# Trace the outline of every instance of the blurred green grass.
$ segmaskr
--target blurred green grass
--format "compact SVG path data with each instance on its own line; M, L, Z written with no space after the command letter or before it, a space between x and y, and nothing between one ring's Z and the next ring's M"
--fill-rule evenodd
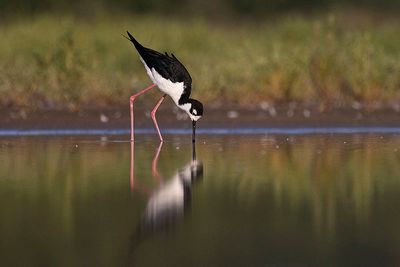
M281 103L296 101L308 104L341 105L351 105L354 101L366 103L379 103L400 102L400 21L396 19L377 21L354 21L330 14L309 17L292 14L258 22L240 21L211 21L200 18L162 18L151 15L134 15L118 17L100 16L90 20L81 20L72 17L46 15L4 22L0 26L1 41L0 46L0 106L5 107L15 107L71 109L86 107L122 106L126 104L130 95L148 85L150 81L133 47L122 35L127 29L144 45L160 51L173 52L187 67L193 78L193 96L208 104L216 104L227 101L232 104L248 105L262 102ZM154 91L148 99L154 102L156 95Z

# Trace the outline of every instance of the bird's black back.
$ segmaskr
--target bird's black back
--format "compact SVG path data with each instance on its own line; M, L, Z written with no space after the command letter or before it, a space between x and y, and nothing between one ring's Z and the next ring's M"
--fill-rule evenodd
M150 69L154 68L162 77L169 80L174 83L184 82L184 92L181 98L184 102L189 98L191 91L191 87L192 81L191 77L189 73L182 63L176 58L174 54L168 55L168 53L163 54L154 50L147 48L143 46L128 32L127 33L132 43L133 43L140 56L141 56L145 63Z

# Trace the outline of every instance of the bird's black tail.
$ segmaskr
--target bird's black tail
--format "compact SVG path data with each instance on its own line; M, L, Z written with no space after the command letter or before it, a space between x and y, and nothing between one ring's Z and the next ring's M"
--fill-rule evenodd
M129 38L125 37L126 38L132 42L137 50L140 51L143 49L143 46L131 35L129 31L127 31L127 35L128 33Z

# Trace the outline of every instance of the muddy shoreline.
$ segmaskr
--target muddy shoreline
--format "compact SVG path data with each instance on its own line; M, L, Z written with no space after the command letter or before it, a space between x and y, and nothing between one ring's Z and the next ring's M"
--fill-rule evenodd
M384 126L391 127L400 126L400 113L390 109L384 110L367 111L351 109L334 109L322 112L312 109L305 108L291 109L282 106L281 108L255 109L216 108L207 110L204 116L198 123L199 127L237 128L244 127L344 127L367 126ZM76 111L75 112L51 110L46 111L8 110L0 110L0 129L97 129L130 128L129 108L117 108L115 109L96 109ZM188 116L175 108L165 107L159 109L157 116L160 127L169 128L175 127L190 128ZM153 126L150 116L150 109L142 108L135 108L135 126L145 128Z

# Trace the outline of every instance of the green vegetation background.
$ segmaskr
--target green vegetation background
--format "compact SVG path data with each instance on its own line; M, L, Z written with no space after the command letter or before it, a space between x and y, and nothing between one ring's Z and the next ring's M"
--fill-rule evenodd
M61 108L98 107L114 105L125 105L129 96L150 83L133 47L122 35L128 29L144 45L160 51L173 52L187 67L193 78L193 95L209 104L228 100L232 104L247 105L267 101L275 104L296 101L311 105L337 105L344 106L359 102L374 105L400 105L400 36L399 1L361 1L342 2L305 0L247 1L242 0L194 1L177 0L169 1L154 0L124 1L74 1L32 1L0 1L0 107ZM157 94L153 92L148 101L153 101Z

